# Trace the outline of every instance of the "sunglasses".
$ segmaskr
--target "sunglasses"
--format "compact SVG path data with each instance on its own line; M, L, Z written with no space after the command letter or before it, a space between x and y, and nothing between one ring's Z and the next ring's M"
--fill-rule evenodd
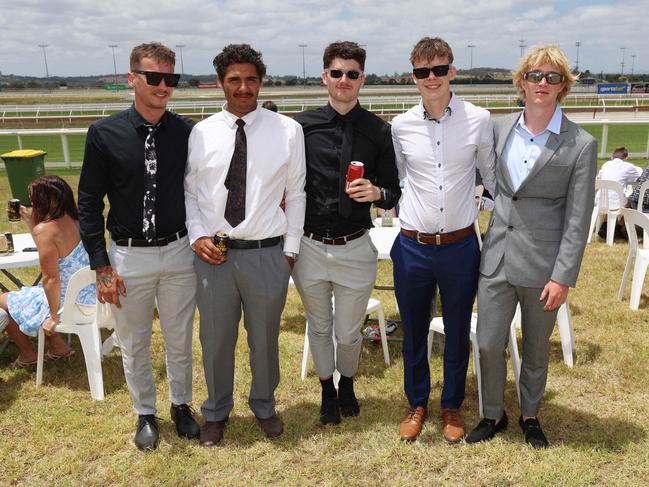
M450 69L450 64L445 65L439 65L431 67L426 67L414 68L413 71L415 78L420 79L425 79L429 77L430 71L437 77L442 77L447 75Z
M554 85L559 84L564 80L564 76L562 74L555 72L551 72L545 73L541 71L531 71L524 74L524 79L531 82L536 84L540 83L543 78L545 78L548 84Z
M326 72L333 78L337 79L342 78L343 75L346 75L348 79L355 80L359 79L362 73L361 71L353 70L345 71L338 69L327 69Z
M145 75L147 84L153 86L158 86L163 79L167 87L176 87L178 84L181 75L173 73L165 73L152 71L135 70L131 71L138 74Z

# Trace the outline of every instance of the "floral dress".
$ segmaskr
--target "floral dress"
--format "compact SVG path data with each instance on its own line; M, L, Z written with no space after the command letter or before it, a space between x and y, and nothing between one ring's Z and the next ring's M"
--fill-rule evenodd
M17 291L9 292L7 301L9 313L12 318L18 325L22 333L36 337L45 320L50 316L50 308L42 284L31 287L24 287ZM81 268L89 265L88 256L81 242L66 256L58 259L61 288L60 303L63 305L68 283L72 275ZM81 290L76 301L81 304L94 304L96 300L96 289L95 284L90 284Z

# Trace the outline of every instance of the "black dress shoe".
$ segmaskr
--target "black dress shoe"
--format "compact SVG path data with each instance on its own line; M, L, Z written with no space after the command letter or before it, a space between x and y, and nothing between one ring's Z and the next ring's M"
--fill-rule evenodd
M200 432L200 428L193 416L193 412L190 406L186 404L176 405L172 404L170 408L170 415L176 426L176 430L179 437L190 438L197 438Z
M347 417L358 416L360 409L358 402L353 389L353 378L348 378L341 375L339 383L338 396L338 401L340 413L343 417Z
M156 449L159 443L159 433L157 421L155 415L139 415L137 428L134 441L136 446L141 450L152 450Z
M522 415L519 419L519 423L525 436L525 441L531 446L536 449L541 449L548 448L549 443L545 435L537 418L529 418L524 421Z
M495 435L495 434L505 430L508 425L508 417L504 411L503 415L499 421L483 418L479 423L465 438L466 443L476 443L491 440Z
M322 398L320 413L320 423L324 425L331 424L339 424L341 421L341 417L340 413L339 402L336 396L326 396Z

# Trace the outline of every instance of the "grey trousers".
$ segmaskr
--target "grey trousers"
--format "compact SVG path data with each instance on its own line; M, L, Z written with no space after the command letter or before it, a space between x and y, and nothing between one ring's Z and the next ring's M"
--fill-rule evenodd
M209 265L195 256L194 262L197 278L197 303L200 315L200 337L203 354L203 363L208 392L208 396L201 409L205 421L219 421L227 419L234 405L233 394L235 363L235 352L242 309L250 354L250 365L252 377L248 403L254 414L261 419L270 418L275 412L275 400L274 393L280 378L278 343L280 320L286 299L290 268L283 254L281 244L272 247L246 250L229 249L226 261L219 265Z
M139 415L156 414L156 388L152 370L150 348L153 314L157 303L161 327L165 340L165 355L170 401L177 405L190 402L192 398L192 334L195 304L196 279L193 266L193 255L186 237L163 247L136 247L118 246L112 241L109 250L109 258L113 268L124 280L127 296L120 297L121 307L112 306L122 355L125 377L135 410Z
M513 286L508 281L501 263L495 273L488 277L480 274L478 292L478 314L477 333L480 355L480 363L482 378L482 393L484 416L489 419L501 419L504 409L504 390L506 379L506 364L505 351L508 345L509 331L517 303L521 304L522 320L522 359L520 379L521 412L523 416L536 416L544 393L547 379L549 356L549 339L553 330L558 310L547 312L543 310L544 303L539 300L542 288L534 288Z
M377 252L368 233L344 245L337 246L327 245L304 236L301 241L299 258L293 269L293 278L307 314L309 342L317 373L320 378L330 377L336 368L343 376L350 377L357 373L362 342L362 337L360 328L375 281L377 270ZM332 335L332 326L338 348L335 357ZM335 299L335 313L332 309L332 294Z

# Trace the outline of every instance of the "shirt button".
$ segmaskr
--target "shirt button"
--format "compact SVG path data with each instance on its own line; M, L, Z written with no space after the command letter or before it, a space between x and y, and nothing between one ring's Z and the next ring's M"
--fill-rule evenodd
M437 141L437 145L440 145L442 143L439 141Z
M440 212L443 212L443 208L440 208Z
M440 231L441 234L444 230L444 228L441 228Z
M532 138L529 140L532 142L534 142L534 139Z
M514 227L510 225L510 226L507 227L508 230L511 231L515 228Z
M526 160L524 160L525 165L528 161Z
M442 164L440 162L438 165L438 168L441 168Z
M442 184L441 186L440 184L439 189L442 190L443 188Z
M518 197L517 196L513 196L512 199L513 201L517 201L518 199Z

